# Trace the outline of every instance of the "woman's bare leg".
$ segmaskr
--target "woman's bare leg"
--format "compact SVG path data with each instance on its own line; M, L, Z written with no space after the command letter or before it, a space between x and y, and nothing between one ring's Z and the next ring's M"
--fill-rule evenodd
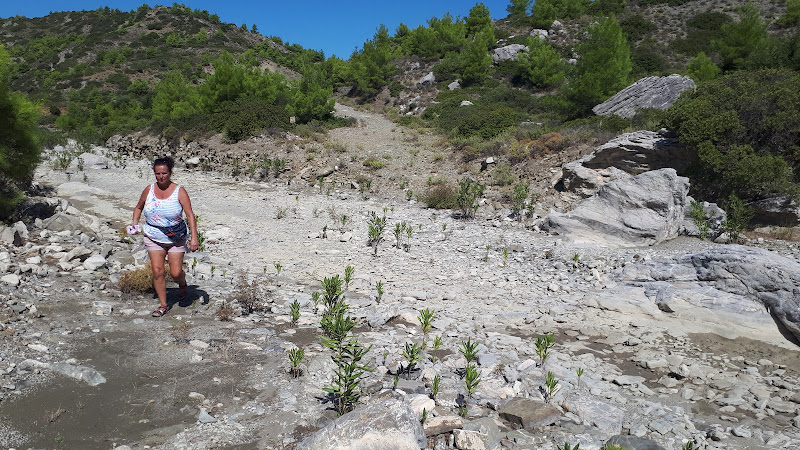
M167 307L166 296L165 263L166 250L149 250L148 253L149 253L153 276L153 286L159 300L161 306Z
M187 285L183 268L184 252L169 252L167 256L170 268L170 274L175 282L176 281L179 286L179 297L185 297Z

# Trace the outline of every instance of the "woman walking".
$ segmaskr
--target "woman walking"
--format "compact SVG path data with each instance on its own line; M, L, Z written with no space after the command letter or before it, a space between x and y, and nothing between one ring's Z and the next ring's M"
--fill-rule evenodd
M149 254L153 275L153 285L161 305L151 313L153 317L162 317L169 309L166 298L165 259L169 262L170 274L179 286L179 295L181 299L185 297L187 287L183 263L188 237L188 249L195 252L199 246L195 220L189 196L184 188L171 181L172 170L174 166L173 158L168 157L158 158L153 162L153 170L156 181L144 189L136 206L133 211L132 224L129 232L135 233L139 231L138 221L143 213L145 218L145 224L142 228L144 245ZM190 232L187 232L187 220ZM183 216L184 212L186 216L185 222Z

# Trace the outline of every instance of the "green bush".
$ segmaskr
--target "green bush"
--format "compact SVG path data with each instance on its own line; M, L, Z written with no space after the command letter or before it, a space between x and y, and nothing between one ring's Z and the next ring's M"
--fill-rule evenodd
M225 118L223 130L227 139L234 142L253 136L268 128L288 129L290 125L288 111L281 105L266 101L260 98L249 97L243 98L224 106L218 117Z
M632 65L631 76L635 80L646 76L661 75L667 68L667 62L664 56L665 50L655 45L647 45L643 44L632 49L630 57Z
M747 200L774 193L797 195L796 172L800 165L800 89L800 73L783 69L736 72L701 84L695 92L684 95L666 112L665 125L679 133L681 141L697 152L697 160L690 174L694 187L714 198L725 198L733 191Z
M468 177L466 177L458 181L459 188L456 201L462 218L469 218L474 216L474 214L478 207L477 200L483 195L486 186Z
M800 0L786 0L786 10L784 14L778 19L777 24L782 27L791 27L800 24Z
M33 173L40 159L41 147L37 140L36 125L40 114L38 106L27 100L23 95L10 92L10 74L9 69L10 57L4 46L0 44L0 221L5 220L12 214L16 206L24 200L24 192L32 180Z
M421 196L420 200L426 204L429 208L438 209L456 209L458 206L458 196L453 187L448 184L437 184L430 188Z

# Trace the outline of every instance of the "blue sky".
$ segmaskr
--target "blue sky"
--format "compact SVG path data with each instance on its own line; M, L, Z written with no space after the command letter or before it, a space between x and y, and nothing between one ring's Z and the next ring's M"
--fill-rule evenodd
M380 24L385 24L392 34L401 22L412 28L425 24L430 17L440 17L449 11L454 16L466 17L476 1L437 0L367 1L361 0L341 1L302 1L282 0L242 1L234 0L224 1L177 1L192 8L217 13L222 21L238 25L247 24L248 28L255 24L261 34L280 37L286 42L299 44L304 47L324 51L326 56L335 55L347 60L355 47L361 47L364 41L371 38ZM0 17L4 18L19 15L31 18L43 16L56 11L66 11L92 10L105 6L130 12L145 2L152 7L158 4L171 5L172 1L153 2L118 0L33 0L23 1L5 0L0 3ZM483 0L494 19L505 18L509 0Z

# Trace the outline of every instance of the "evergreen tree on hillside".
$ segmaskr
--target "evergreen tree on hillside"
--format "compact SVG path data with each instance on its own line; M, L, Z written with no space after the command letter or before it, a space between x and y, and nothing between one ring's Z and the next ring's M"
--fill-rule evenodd
M367 98L375 97L382 87L388 84L388 78L395 70L395 66L391 62L395 57L392 43L387 28L380 24L373 39L364 43L362 50L354 52L351 56L349 78L360 95Z
M10 60L9 55L4 46L0 43L0 221L8 218L15 208L24 198L24 191L31 181L33 173L40 159L40 149L35 132L39 115L38 107L27 100L23 95L10 92Z
M489 9L482 3L478 3L469 10L469 14L466 20L466 34L468 38L474 37L480 34L485 34L484 39L489 39L490 45L494 43L494 31Z
M294 115L298 123L307 123L313 120L322 120L329 119L332 115L334 108L335 101L332 97L332 88L326 88L325 73L322 67L311 66L306 69L293 94L292 101L287 107L289 114Z
M517 71L517 75L526 83L536 88L547 88L555 86L563 82L565 74L565 62L559 53L550 45L537 37L532 37L528 39L526 52L520 52L516 63Z
M488 31L484 31L474 37L467 47L463 55L464 68L461 77L461 82L466 86L481 84L487 77L492 64L492 58L488 51L490 44L491 46L493 34Z
M528 11L531 5L532 1L530 0L511 0L506 10L511 18L522 18L528 16Z
M696 57L687 64L686 70L687 74L696 82L703 82L708 81L714 78L719 74L720 70L704 52L700 52Z
M154 120L161 121L168 121L190 116L198 111L200 107L200 98L195 88L191 86L183 75L179 72L169 72L155 87L155 94L152 105L152 116Z
M722 69L727 70L742 68L745 64L747 59L763 42L766 38L766 25L755 6L748 4L740 8L738 13L739 17L738 22L724 24L721 29L722 35L719 39L712 41L712 47L722 56Z
M553 22L557 17L557 9L555 4L557 0L537 0L532 8L532 20L535 27L544 28L549 29Z
M568 96L582 111L586 111L627 86L628 82L628 77L632 69L630 50L624 37L620 26L615 17L611 16L587 28L586 37L578 45L576 49L579 56L575 68L575 78L570 81Z

